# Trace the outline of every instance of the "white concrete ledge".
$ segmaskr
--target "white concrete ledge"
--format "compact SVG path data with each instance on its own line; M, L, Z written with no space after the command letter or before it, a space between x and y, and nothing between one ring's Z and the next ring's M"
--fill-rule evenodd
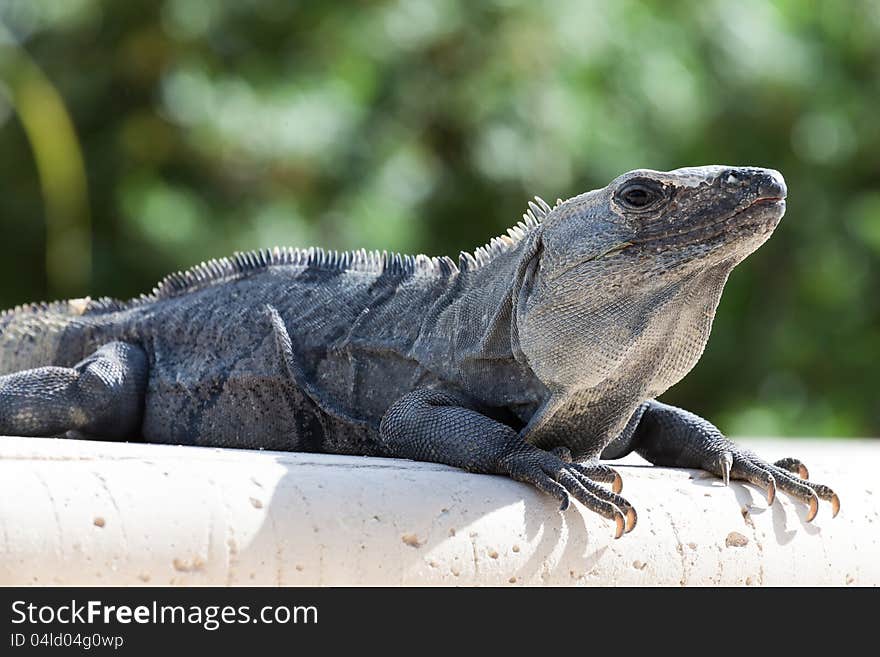
M396 460L134 444L0 437L0 584L124 585L128 584L439 585L880 585L880 488L876 474L880 456L879 441L752 441L747 444L770 460L794 455L808 464L813 478L834 487L843 502L840 515L832 521L829 504L823 502L815 522L805 523L805 509L781 493L770 509L758 489L734 482L729 489L697 472L646 467L634 456L621 465L625 496L638 508L637 529L615 542L612 525L575 504L566 512L527 486L502 477L471 475L450 467Z

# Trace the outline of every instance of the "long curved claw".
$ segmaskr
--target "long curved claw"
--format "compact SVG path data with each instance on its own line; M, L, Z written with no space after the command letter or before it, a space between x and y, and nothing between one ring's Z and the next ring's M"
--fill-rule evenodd
M614 519L616 524L615 534L614 538L619 539L623 535L626 526L626 522L622 513L618 509L614 515Z
M812 498L809 501L809 509L806 520L807 522L811 522L815 517L818 511L818 497L814 494Z
M777 488L776 481L771 477L767 489L767 505L771 506L775 500L776 492Z
M618 472L614 471L614 479L612 483L612 490L615 494L619 494L622 490L623 483L622 482L622 478Z
M628 533L633 530L637 523L637 514L634 508L630 507L627 511L626 516L626 527L625 531Z
M733 465L733 456L731 452L724 452L718 459L719 463L718 463L722 473L722 479L725 486L729 486L730 478L730 472Z
M832 509L832 518L836 517L839 512L840 508L840 503L839 498L837 494L833 494L831 501Z

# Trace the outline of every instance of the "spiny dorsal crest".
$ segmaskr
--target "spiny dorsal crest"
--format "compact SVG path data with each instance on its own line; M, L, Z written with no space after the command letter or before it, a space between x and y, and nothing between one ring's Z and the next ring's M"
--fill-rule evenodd
M473 270L489 263L497 256L512 249L533 229L539 226L544 219L552 210L551 206L539 196L535 196L533 201L528 201L528 207L523 215L523 220L507 230L507 234L491 239L489 243L476 249L473 253L461 252L459 258L459 269L463 271ZM555 207L561 204L562 200L558 199Z
M133 304L137 305L171 297L278 265L302 266L314 269L356 271L371 273L388 273L402 275L447 275L476 269L489 263L498 255L509 252L532 230L539 226L552 209L544 200L536 196L523 215L523 220L507 230L507 234L492 239L472 253L462 252L459 257L458 265L446 256L434 257L364 250L341 252L314 247L305 249L286 247L235 253L233 256L208 260L188 269L169 274L148 294L143 294L127 303L107 298L27 304L0 313L0 317L23 313L77 315L120 310ZM563 202L557 200L555 208Z
M384 251L368 251L364 249L342 252L314 247L304 249L289 247L275 247L268 249L236 253L232 256L205 261L191 268L168 275L147 295L142 295L142 300L167 298L205 285L235 278L274 266L298 266L315 269L337 271L341 270L408 275L439 273L448 274L457 269L449 257L431 257L423 255L409 255Z

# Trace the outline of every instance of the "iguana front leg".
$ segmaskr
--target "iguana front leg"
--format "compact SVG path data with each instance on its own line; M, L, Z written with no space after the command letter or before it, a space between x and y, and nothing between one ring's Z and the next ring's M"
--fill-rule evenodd
M72 367L42 367L0 376L0 435L51 436L76 431L106 439L126 438L137 432L140 426L148 368L146 355L140 346L122 342L113 342L105 345Z
M388 456L447 464L478 473L503 474L532 485L559 500L561 509L567 509L571 495L591 510L616 522L616 538L635 527L637 517L632 505L615 492L604 489L597 481L611 482L619 491L619 476L607 466L586 466L570 462L570 456L561 451L551 453L524 442L512 428L481 413L474 404L458 395L436 389L420 389L404 396L388 409L380 425L381 440Z
M655 465L701 469L721 477L727 485L730 478L747 481L766 490L768 504L772 504L777 488L810 505L807 520L811 521L818 512L818 498L830 501L832 508L832 518L838 514L840 504L839 498L829 487L807 481L808 473L806 466L796 459L786 458L771 464L761 459L751 451L741 447L729 440L710 422L688 411L653 400L648 400L638 409L622 434L602 452L602 458L618 458L633 450Z

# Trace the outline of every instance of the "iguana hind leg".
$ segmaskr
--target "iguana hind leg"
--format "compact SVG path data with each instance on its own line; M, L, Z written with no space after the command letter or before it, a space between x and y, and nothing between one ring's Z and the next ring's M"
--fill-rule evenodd
M572 463L570 456L561 451L552 453L525 442L514 429L483 414L468 400L456 394L435 389L420 389L404 396L388 409L380 425L380 437L387 456L442 463L481 473L505 474L516 480L528 483L559 500L563 510L568 507L570 495L593 511L616 522L616 538L636 525L635 509L623 498L599 485L590 475L594 474L601 480L616 484L619 478L610 468Z
M818 499L829 501L832 507L832 518L838 514L840 504L838 496L829 487L807 481L808 473L806 466L797 459L785 458L770 464L752 452L731 442L710 422L688 411L650 399L640 407L622 435L603 451L602 458L616 458L634 450L655 465L701 469L721 477L726 484L731 478L751 482L766 491L768 504L772 504L777 488L805 503L809 508L807 520L811 521L818 512Z
M122 342L114 342L106 344L72 367L42 367L0 376L0 435L53 436L69 431L76 431L104 438L126 438L139 429L141 420L148 368L146 355L140 346Z

